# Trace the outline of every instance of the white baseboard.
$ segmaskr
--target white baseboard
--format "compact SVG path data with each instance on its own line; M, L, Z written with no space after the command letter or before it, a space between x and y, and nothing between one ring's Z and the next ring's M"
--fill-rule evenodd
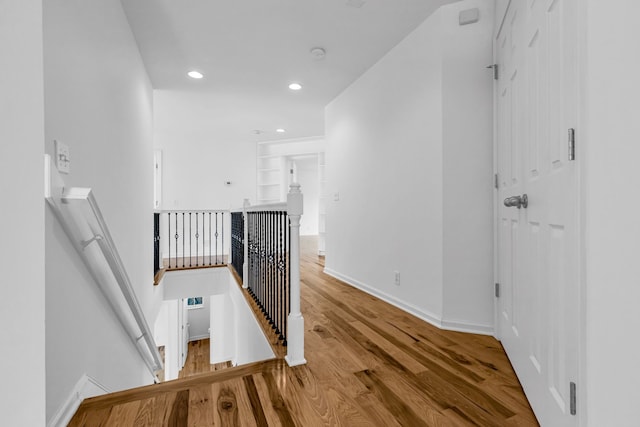
M325 267L324 273L360 290L374 296L423 320L443 330L448 330L486 335L494 335L494 330L492 326L455 321L443 320L442 317L430 312L424 310L404 301L386 293L365 284L359 281L329 268Z
M442 324L441 329L454 331L484 335L494 336L494 329L492 325L472 324L464 322L443 319L441 322Z
M76 412L83 400L87 398L105 394L110 392L107 388L94 379L85 374L83 374L74 387L68 397L55 414L47 424L47 427L62 427L67 426Z
M210 337L210 335L208 334L204 334L202 335L194 336L190 336L189 338L189 342L196 341L204 339L209 339Z

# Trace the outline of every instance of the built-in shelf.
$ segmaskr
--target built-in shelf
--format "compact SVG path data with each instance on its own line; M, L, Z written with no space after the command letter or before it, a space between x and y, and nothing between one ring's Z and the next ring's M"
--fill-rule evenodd
M277 183L259 183L258 186L266 187L269 186L278 186L281 184Z

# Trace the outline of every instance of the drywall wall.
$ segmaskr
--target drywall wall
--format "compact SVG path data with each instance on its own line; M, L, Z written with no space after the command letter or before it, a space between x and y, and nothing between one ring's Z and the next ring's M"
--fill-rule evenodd
M256 204L256 146L248 132L246 143L231 143L214 139L207 123L195 122L193 117L202 117L201 111L207 110L206 100L207 96L193 92L180 92L165 90L156 90L154 94L154 143L156 149L162 150L163 162L162 175L162 209L190 210L195 209L230 209L242 207L243 199L248 198L252 204ZM215 121L216 117L212 114L211 121Z
M304 213L301 219L300 232L301 235L318 235L319 205L319 186L318 163L317 155L300 158L294 160L296 166L297 180L301 187L303 194L303 209Z
M326 244L326 271L379 295L391 299L434 320L442 317L442 63L441 16L436 12L326 107L325 124L327 189ZM394 271L400 271L401 286L394 285Z
M3 426L45 426L45 279L43 171L42 141L44 137L44 116L42 22L42 0L1 1L0 5L0 130L0 158L4 160L0 172L0 193L3 199L0 211L0 223L5 225L2 235L5 243L0 246L0 262L3 278L0 287L0 341L3 347L0 366L0 412Z
M590 0L580 3L583 47L582 98L581 125L577 130L577 159L582 170L583 221L584 251L582 255L583 279L586 286L582 299L586 309L583 313L584 332L582 353L586 358L582 371L586 386L582 395L578 394L578 408L587 418L584 425L593 426L609 425L629 426L638 424L637 401L640 372L637 366L640 359L640 344L637 338L640 322L638 278L640 274L640 223L638 219L638 189L637 166L640 150L637 139L640 134L640 80L640 62L637 57L640 28L636 23L640 12L640 3L629 0L607 2Z
M211 307L209 298L205 295L191 295L194 296L203 296L203 303L201 307L188 309L189 337L189 341L194 341L202 339L209 338L210 318L210 311Z
M170 271L165 274L162 281L164 288L163 300L172 300L186 298L191 296L214 295L226 293L228 289L226 278L228 273L225 268L209 268L207 269L201 269L174 271Z
M153 200L152 89L120 2L116 0L93 2L54 0L44 3L44 49L45 127L44 151L52 155L54 138L70 146L71 173L64 178L67 185L92 188L149 323L156 317L161 301L161 288L153 286L152 253ZM112 391L152 382L152 378L131 341L125 333L49 208L46 208L46 360L47 418L51 417L82 375L87 374Z
M469 0L442 8L441 14L443 33L446 46L443 50L443 168L444 190L443 194L444 226L443 254L444 268L443 322L445 326L454 328L460 323L472 322L490 332L493 327L493 216L493 74L486 67L492 60L493 3L485 0ZM475 7L480 10L480 21L474 24L458 26L459 11Z
M386 299L431 322L448 328L488 333L492 331L493 306L491 296L492 270L492 205L491 181L492 159L491 73L480 74L491 61L492 2L469 0L442 7L326 107L327 220L326 272ZM466 26L458 26L458 11L473 7L480 8L480 22ZM465 196L479 202L475 204L464 204ZM395 284L395 271L399 273L400 285ZM481 105L486 105L486 111L475 111Z
M229 291L229 297L232 302L235 333L234 336L235 352L232 362L235 366L273 358L275 357L270 344L256 318L256 315L253 310L248 304L242 290L238 285L228 269L226 269L228 273Z

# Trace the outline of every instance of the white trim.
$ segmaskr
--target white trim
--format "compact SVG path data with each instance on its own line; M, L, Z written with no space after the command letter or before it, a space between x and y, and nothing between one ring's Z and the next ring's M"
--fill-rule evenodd
M369 286L357 280L325 267L324 273L341 281L362 291L374 296L423 320L440 329L446 330L487 335L493 335L494 331L493 327L489 325L482 325L450 320L443 320L441 317L417 307L379 290Z
M55 414L47 424L47 427L62 427L67 426L75 414L84 399L104 394L110 393L110 391L96 380L90 377L86 374L83 374L78 381L67 398Z
M196 341L204 339L208 339L210 338L210 334L205 334L201 335L195 336L190 336L189 338L189 342Z
M441 323L442 323L441 329L460 332L478 334L491 336L494 337L494 328L492 325L472 324L463 321L451 320L442 319Z

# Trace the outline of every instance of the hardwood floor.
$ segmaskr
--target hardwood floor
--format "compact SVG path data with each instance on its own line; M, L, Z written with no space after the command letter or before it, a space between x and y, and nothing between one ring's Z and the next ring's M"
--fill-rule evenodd
M491 337L440 330L398 309L323 274L323 260L313 253L313 241L305 239L303 243L302 278L302 308L305 319L305 347L306 365L289 368L281 358L189 377L85 400L71 422L72 426L317 426L331 425L356 426L533 426L537 423L500 343Z
M218 371L232 367L231 362L227 362L214 364L210 364L210 339L205 339L189 342L188 347L187 359L183 368L178 374L178 378L185 378L199 374Z

